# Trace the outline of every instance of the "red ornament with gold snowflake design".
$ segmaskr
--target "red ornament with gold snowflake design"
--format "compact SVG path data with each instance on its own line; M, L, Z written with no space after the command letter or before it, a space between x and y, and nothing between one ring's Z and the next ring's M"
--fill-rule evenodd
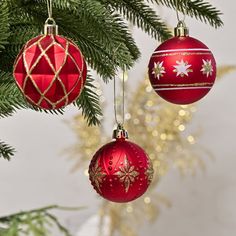
M145 193L153 178L153 171L152 164L144 150L137 145L127 140L127 132L122 127L118 126L118 129L113 133L116 140L105 145L98 150L92 159L89 169L89 174L92 185L97 192L99 194L106 199L114 202L118 202L122 203L131 201L136 199Z
M23 94L30 103L42 109L57 109L62 108L76 100L80 94L84 86L86 78L87 70L86 64L83 56L79 48L70 40L58 35L57 32L57 26L53 20L53 24L45 23L45 34L32 39L26 43L16 59L14 67L14 77L17 84Z
M152 56L149 63L149 77L153 88L156 92L159 95L164 99L175 104L189 104L197 101L204 97L210 90L215 82L216 74L216 63L213 55L207 46L198 40L188 36L188 30L185 25L181 20L175 30L175 36L161 44L155 51Z

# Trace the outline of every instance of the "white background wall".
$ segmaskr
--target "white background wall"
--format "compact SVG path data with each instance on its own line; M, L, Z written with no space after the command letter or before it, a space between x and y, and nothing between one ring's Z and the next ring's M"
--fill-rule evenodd
M200 170L196 177L182 179L174 169L160 182L159 191L165 194L172 201L173 207L163 211L158 221L153 225L144 227L140 235L185 236L211 236L236 235L236 174L235 169L236 163L235 148L236 124L236 95L235 90L236 84L235 73L227 76L216 84L211 93L198 104L198 110L191 126L201 126L204 131L199 143L208 148L214 155L215 159L211 161L207 160L207 171L203 174ZM65 215L67 226L75 228L81 226L83 222L96 213L100 201L90 186L88 179L81 173L69 174L72 163L60 154L61 150L75 142L75 135L62 120L71 119L77 112L75 108L69 107L64 116L55 116L42 114L30 111L21 111L9 119L1 119L0 126L1 138L15 146L18 152L11 162L0 160L0 215L6 215L21 210L35 208L54 203L72 206L86 206L89 208L77 213L69 213ZM211 1L224 13L223 20L225 24L224 28L216 31L208 26L191 19L187 18L186 22L190 28L191 35L201 40L212 49L219 65L226 64L236 64L235 58L236 48L235 12L236 6L234 1L216 1ZM134 34L144 55L132 72L132 79L142 80L150 55L158 43L138 31ZM176 21L174 12L163 10L162 13L168 20L170 24L175 25ZM85 228L80 235L85 236L94 234L87 227L88 233Z

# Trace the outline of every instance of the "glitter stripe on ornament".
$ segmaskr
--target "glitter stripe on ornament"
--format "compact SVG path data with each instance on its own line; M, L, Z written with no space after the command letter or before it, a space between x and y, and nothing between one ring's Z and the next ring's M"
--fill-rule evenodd
M194 83L190 84L157 84L151 85L155 88L164 87L193 87L206 86L204 85L208 86L212 86L214 84L212 83Z
M209 89L213 88L210 86L206 86L208 87L183 87L169 88L154 88L155 91L161 91L176 90L186 90L190 89L188 90L199 89Z
M184 52L189 51L187 52L199 51L212 52L208 49L200 48L192 48L188 49L175 49L163 50L155 51L154 54L168 53L171 52L182 52L182 51Z
M212 55L212 53L208 52L195 52L197 53L191 52L193 53L189 52L176 52L174 53L165 53L157 55L153 55L152 58L156 58L160 57L171 56L181 55L185 56L200 55Z
M37 104L37 106L41 106L40 105L46 97L46 95L52 87L56 80L58 80L60 83L62 87L64 93L64 97L62 97L62 99L56 102L55 105L54 104L50 102L52 106L56 106L59 103L64 100L65 100L65 105L68 105L69 101L68 95L66 89L66 88L59 76L60 73L62 69L65 65L67 61L69 45L68 41L66 42L65 55L63 62L58 70L55 69L51 61L46 52L46 50L44 53L44 51L41 44L38 41L38 47L40 48L41 52L47 61L50 67L54 73L54 77L47 89L46 88L42 95ZM51 47L56 44L56 42L54 36L52 35L53 40L53 44ZM48 51L50 49L49 47ZM81 74L81 71L80 72Z

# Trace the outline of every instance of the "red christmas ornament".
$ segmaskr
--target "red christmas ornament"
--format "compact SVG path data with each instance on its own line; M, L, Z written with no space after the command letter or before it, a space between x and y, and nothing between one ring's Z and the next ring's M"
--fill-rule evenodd
M71 41L61 36L57 35L57 26L54 24L45 24L45 35L41 35L28 41L23 48L16 59L14 67L14 77L17 84L21 91L29 102L34 105L43 109L58 109L64 107L77 99L83 88L85 83L87 71L85 60L79 48Z
M172 103L179 104L189 104L197 101L204 97L209 92L213 85L216 77L216 63L213 55L207 46L198 40L188 36L188 30L183 22L181 20L175 30L175 36L161 44L155 51L152 56L149 63L149 76L153 89L164 99Z
M105 145L97 151L92 160L89 167L89 172L90 180L95 190L104 198L110 201L122 203L131 201L136 199L145 193L153 178L153 171L152 164L144 150L137 145L127 140L127 132L118 126L118 130L114 131L116 140Z

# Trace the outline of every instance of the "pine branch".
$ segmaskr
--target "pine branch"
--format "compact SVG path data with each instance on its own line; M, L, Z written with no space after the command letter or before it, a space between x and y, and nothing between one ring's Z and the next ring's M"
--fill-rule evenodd
M15 217L19 217L27 214L38 213L47 212L51 210L55 210L70 211L77 211L83 209L83 207L68 207L56 205L51 205L44 207L35 209L28 211L21 211L17 213L6 216L0 217L0 222L7 222L11 220L11 219Z
M40 30L33 24L28 24L27 22L27 25L23 24L17 24L19 23L11 25L10 31L11 29L11 34L8 41L12 43L6 45L5 48L6 53L1 54L0 57L1 62L2 60L1 66L1 70L8 71L10 72L12 70L12 66L14 63L15 59L23 46L26 42L34 37L39 34L40 34Z
M2 0L0 0L0 33L0 53L4 48L5 50L5 45L9 44L8 43L8 38L10 34L10 32L9 25L10 27L9 20L9 12L8 7L6 2Z
M29 107L22 95L20 91L17 87L13 80L12 75L9 73L0 72L0 117L2 118L13 115L16 111L18 109L25 108Z
M53 221L61 232L66 236L72 236L72 235L67 228L64 227L58 220L55 216L49 213L46 213L46 216Z
M0 141L0 158L3 158L7 160L10 160L13 155L14 155L15 151L12 147L7 144L3 143L5 142Z
M160 17L156 15L155 11L147 5L145 3L143 0L119 0L115 1L109 0L102 0L103 3L107 5L107 4L114 8L114 9L118 11L128 20L134 25L135 25L143 30L149 34L153 37L159 39L157 40L163 41L171 37L171 34L167 26L164 22L161 21Z
M101 106L100 108L99 102L99 98L93 90L95 89L95 86L93 85L93 81L95 81L88 75L87 77L86 84L79 98L76 102L75 104L77 105L79 109L82 109L82 113L83 115L87 120L87 122L89 126L94 125L99 125L100 123L100 118L102 115Z
M0 217L0 225L1 223L0 232L0 236L17 236L26 235L43 236L47 236L51 235L49 229L55 227L65 236L71 236L69 230L64 227L59 221L56 216L50 213L51 210L56 210L77 211L83 208L78 208L62 207L57 205L54 205L41 208L28 211L24 211L14 214L8 216Z
M208 2L204 0L180 0L182 1L176 0L148 0L148 2L156 3L160 5L164 5L170 8L179 10L179 11L192 17L194 17L205 23L209 23L212 26L216 28L221 27L223 24L222 19L221 21L220 17L222 13Z

